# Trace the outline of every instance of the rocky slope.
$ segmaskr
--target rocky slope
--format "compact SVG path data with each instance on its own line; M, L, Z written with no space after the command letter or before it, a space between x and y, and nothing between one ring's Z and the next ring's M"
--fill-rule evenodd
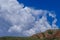
M60 30L48 30L42 33L39 33L32 36L33 38L37 38L42 39L44 38L49 39L60 38Z

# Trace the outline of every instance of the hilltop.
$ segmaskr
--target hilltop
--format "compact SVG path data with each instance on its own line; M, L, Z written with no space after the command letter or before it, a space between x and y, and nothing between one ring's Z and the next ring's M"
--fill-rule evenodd
M54 39L59 39L60 40L60 30L56 30L58 29L54 30L48 30L44 32L36 34L35 33L32 37L34 38L45 39L43 38L51 40Z

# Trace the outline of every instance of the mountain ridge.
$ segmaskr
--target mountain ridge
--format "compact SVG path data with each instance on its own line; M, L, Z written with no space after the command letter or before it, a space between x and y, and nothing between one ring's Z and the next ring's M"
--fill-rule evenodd
M60 38L60 29L55 29L57 30L48 30L44 32L36 34L35 34L31 37L43 39L44 38L51 39L56 38Z

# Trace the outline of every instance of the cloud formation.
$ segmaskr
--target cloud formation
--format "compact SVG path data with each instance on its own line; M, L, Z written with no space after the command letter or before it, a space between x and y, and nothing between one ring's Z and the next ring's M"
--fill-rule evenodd
M2 25L8 25L8 23L9 23L9 26L8 27L6 26L5 27L0 25L0 32L1 30L4 30L4 28L7 33L15 33L16 32L19 33L20 35L22 35L22 36L30 36L34 34L39 33L39 32L43 32L49 29L58 29L58 26L56 25L57 19L55 13L53 13L47 10L42 10L41 8L40 10L34 9L29 7L24 7L24 5L23 4L20 4L17 2L17 0L0 0L0 18L3 18L6 22L5 22L6 24L2 24ZM52 21L52 25L50 25L47 17L47 15L50 16L55 19ZM3 21L2 23L4 23ZM2 27L3 29L1 29ZM7 22L9 22L7 23ZM1 23L1 22L0 22ZM4 32L4 31L3 32Z

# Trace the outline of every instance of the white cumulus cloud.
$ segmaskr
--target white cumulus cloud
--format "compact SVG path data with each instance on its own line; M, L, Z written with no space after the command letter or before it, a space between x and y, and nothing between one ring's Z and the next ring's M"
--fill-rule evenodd
M11 26L9 26L7 32L14 33L14 32L21 33L23 34L19 34L25 36L30 36L37 33L47 31L45 30L52 29L58 29L58 26L56 25L57 19L55 14L47 10L41 10L43 9L38 10L28 7L24 7L24 5L22 4L20 4L16 1L18 0L0 0L0 17L9 22L10 22ZM52 23L52 25L50 25L48 19L47 20L47 15L48 13L50 17L51 15L52 19L53 17L54 19ZM6 26L5 27L7 30ZM3 26L2 28L4 28ZM41 16L41 17L40 18L40 16Z

